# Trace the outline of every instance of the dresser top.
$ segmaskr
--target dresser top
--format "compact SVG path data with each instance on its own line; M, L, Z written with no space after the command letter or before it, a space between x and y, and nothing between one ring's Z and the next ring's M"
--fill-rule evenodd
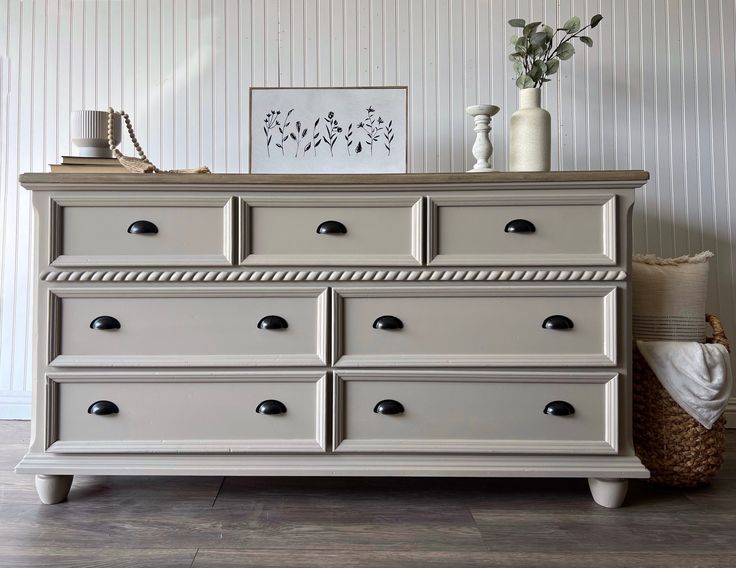
M569 184L592 187L639 187L649 179L649 173L641 170L599 170L590 171L455 173L367 174L131 174L29 173L20 175L20 182L24 187L34 190L53 190L58 189L91 190L120 189L120 185L130 185L130 189L170 189L223 190L222 186L240 186L249 190L266 190L287 188L291 190L324 190L363 187L388 190L416 188L430 185L435 189L502 189L511 187L534 189L540 185L551 186L565 186Z

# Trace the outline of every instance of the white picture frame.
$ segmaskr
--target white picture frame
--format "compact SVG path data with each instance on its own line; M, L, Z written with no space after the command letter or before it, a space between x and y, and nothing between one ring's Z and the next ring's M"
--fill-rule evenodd
M407 87L270 88L266 87L250 87L250 102L249 172L254 173L282 174L289 173L406 173L408 144L407 121Z

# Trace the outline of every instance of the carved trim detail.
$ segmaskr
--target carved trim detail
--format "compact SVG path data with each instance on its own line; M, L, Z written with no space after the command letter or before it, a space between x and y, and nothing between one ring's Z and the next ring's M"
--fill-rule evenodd
M627 272L620 270L441 270L424 270L348 269L346 270L247 270L243 271L221 270L98 270L69 270L47 271L41 274L41 280L52 282L278 282L301 281L309 282L384 281L438 281L442 282L457 281L619 281L627 280Z

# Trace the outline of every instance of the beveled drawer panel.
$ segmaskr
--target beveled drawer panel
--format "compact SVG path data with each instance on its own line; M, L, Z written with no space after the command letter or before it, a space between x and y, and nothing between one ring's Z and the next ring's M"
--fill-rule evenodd
M317 452L325 450L325 378L321 374L300 372L274 373L252 373L237 375L204 375L185 371L180 375L161 373L154 375L128 374L96 375L74 375L56 374L46 378L51 421L47 433L47 451L63 453L97 453L154 452L158 453Z
M78 266L216 266L231 265L233 260L233 196L193 196L161 197L140 195L122 196L66 196L52 199L50 264L57 267Z
M422 199L418 196L313 196L304 197L279 196L269 197L248 197L241 201L241 265L421 265L422 233Z
M321 288L252 288L242 289L203 287L199 289L151 288L128 288L56 289L51 292L52 334L50 364L56 366L165 366L326 365L326 291Z
M618 380L614 373L497 373L458 371L340 371L335 378L333 446L336 452L426 452L584 454L611 454L617 451L617 412Z
M333 361L336 366L483 366L487 365L526 366L558 365L563 366L612 365L616 363L616 288L609 286L520 286L419 286L356 288L340 287L333 289Z
M428 260L429 265L507 266L534 265L556 266L616 265L616 196L611 194L560 193L549 190L543 193L528 193L520 191L490 195L458 195L429 197Z

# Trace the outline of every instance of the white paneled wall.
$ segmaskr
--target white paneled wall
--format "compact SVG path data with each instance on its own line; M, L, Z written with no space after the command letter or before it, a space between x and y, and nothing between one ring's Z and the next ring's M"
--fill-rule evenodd
M30 379L29 259L31 214L28 196L15 182L22 171L42 171L71 150L68 119L71 109L116 107L129 111L148 155L163 168L207 165L216 172L246 172L248 161L248 86L317 86L408 85L410 94L410 171L460 171L470 167L471 121L462 111L467 104L491 102L503 108L494 122L495 167L506 166L509 117L517 102L509 60L507 19L517 16L555 24L573 14L588 18L599 11L606 18L592 34L597 44L563 65L559 78L546 86L545 104L554 118L553 169L645 168L653 179L639 195L634 221L636 251L676 255L708 249L714 251L709 308L722 316L736 340L736 197L731 177L736 163L736 17L733 0L17 0L0 0L0 240L2 274L0 287L0 417L27 417Z

